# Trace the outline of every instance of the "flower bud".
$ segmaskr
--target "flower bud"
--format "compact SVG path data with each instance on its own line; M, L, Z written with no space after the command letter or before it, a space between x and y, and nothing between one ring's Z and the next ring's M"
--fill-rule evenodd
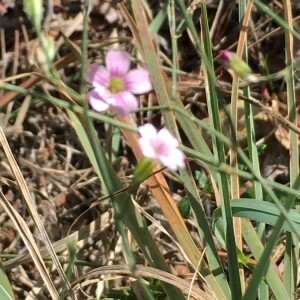
M240 78L244 80L245 79L250 79L252 76L252 71L248 64L243 60L235 53L227 50L221 50L220 53L220 58L221 62L225 64L227 66Z
M40 32L41 27L41 23L43 15L43 1L41 0L24 0L23 3L25 12L32 23L34 27L37 32Z
M140 184L148 178L151 174L156 163L152 160L148 158L143 158L138 164L134 172L134 177L130 186L128 190L129 192L130 193L134 193Z

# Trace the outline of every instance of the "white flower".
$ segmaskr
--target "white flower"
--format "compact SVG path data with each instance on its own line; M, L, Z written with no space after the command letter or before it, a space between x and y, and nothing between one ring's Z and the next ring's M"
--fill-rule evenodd
M139 144L144 155L144 156L159 162L163 165L174 171L175 171L179 168L184 167L184 155L182 151L178 147L179 144L177 139L172 135L168 129L164 128L158 131L156 129L153 125L149 124L144 125L139 127L139 132L141 137L139 139Z

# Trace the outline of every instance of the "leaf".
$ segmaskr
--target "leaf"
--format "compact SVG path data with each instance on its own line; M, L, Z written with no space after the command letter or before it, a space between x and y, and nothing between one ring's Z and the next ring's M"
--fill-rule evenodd
M3 300L13 300L14 298L13 299L1 283L0 285L0 298Z
M0 262L0 299L7 300L7 299L11 300L15 300L12 288L6 274L1 261Z
M281 213L280 209L274 204L269 202L252 199L241 199L233 200L231 204L233 216L238 217L246 218L251 220L265 223L271 225L275 225ZM290 226L289 222L285 221L283 225L283 229L294 233L299 234L300 230L300 215L294 211L288 211L289 220L295 224L295 229ZM215 224L219 223L219 218L221 218L221 209L217 208L213 214L213 219ZM222 232L218 230L221 228L215 228L219 231L218 236L222 236ZM294 230L297 229L297 231Z

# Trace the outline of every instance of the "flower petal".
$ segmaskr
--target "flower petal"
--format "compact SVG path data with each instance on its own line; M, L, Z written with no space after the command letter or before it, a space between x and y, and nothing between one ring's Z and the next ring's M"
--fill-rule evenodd
M107 87L111 79L109 72L107 71L105 67L100 65L100 66L96 64L92 64L89 68L87 74L87 81L92 85L95 87L100 85L101 86Z
M108 109L110 105L115 105L115 99L112 95L109 90L102 86L98 86L92 90L88 93L88 99L90 104L94 110L100 112L104 111Z
M156 150L153 144L156 141L157 137L157 130L152 124L148 123L141 126L138 128L141 138L139 138L139 144L141 148L142 152L144 156L152 159L157 160L157 155Z
M169 130L165 128L163 128L158 132L158 136L160 140L165 141L167 141L168 146L176 148L178 145L179 144L177 139L173 136Z
M124 51L121 51L109 50L106 56L106 67L108 71L110 74L111 78L116 77L122 77L129 71L131 60L130 62L130 57L128 53Z
M168 155L167 156L163 155L158 155L158 158L161 163L165 166L174 171L175 171L179 168L184 167L184 156L181 150L174 148L176 149L172 149L172 152Z
M142 137L138 140L142 152L144 156L152 159L157 160L157 156L155 150L150 143L150 139L147 137Z
M112 95L110 91L106 88L102 86L97 86L94 90L95 92L95 96L96 94L98 95L97 98L100 99L110 105L115 105L115 100L114 95Z
M128 92L125 91L114 95L115 100L115 104L113 106L117 114L121 116L124 116L129 113L132 112L136 111L138 108L138 101L135 96Z
M139 133L141 136L142 137L147 137L149 141L151 139L149 138L156 137L157 133L157 131L156 129L152 124L148 123L143 125L138 128Z
M137 69L129 71L123 78L124 84L124 89L134 94L142 94L150 92L153 89L151 81L149 72L145 69Z
M101 98L99 98L99 94L94 90L93 90L88 93L88 99L90 106L91 104L92 109L98 112L103 112L109 109L110 105Z

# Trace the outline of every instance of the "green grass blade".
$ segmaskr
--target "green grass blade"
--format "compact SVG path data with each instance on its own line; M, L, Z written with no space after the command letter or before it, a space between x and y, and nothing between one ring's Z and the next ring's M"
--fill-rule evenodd
M7 300L15 300L14 294L12 288L2 264L1 259L0 261L0 299Z
M218 173L218 186L221 198L224 219L224 226L226 229L225 239L226 243L226 247L228 254L228 259L229 281L232 295L232 299L241 299L241 295L242 295L238 261L236 249L235 235L232 214L231 210L230 191L226 174ZM208 89L206 89L206 94L208 105L209 114L211 121L211 126L221 133L222 131L219 118L219 95L217 94L216 79L210 77L214 75L212 74L206 78L208 78ZM202 10L201 19L202 27L203 41L206 55L211 69L213 70L213 61L210 37L208 23L206 8L206 5L203 1L201 6ZM212 136L214 154L220 163L226 163L224 145L219 140Z
M106 136L105 137L105 147L110 161L113 162L117 159L117 154L119 153L120 145L122 137L121 134L120 129L121 128L110 125L109 125Z
M241 178L249 180L256 180L260 182L263 188L269 196L276 204L281 210L285 215L285 210L281 203L284 203L288 201L287 198L282 199L280 203L278 198L272 190L271 188L275 189L277 193L278 192L284 193L287 195L292 195L296 197L296 201L299 201L300 197L300 193L299 190L289 187L269 179L266 179L257 174L253 168L252 169L251 162L245 157L243 157L244 162L250 170L250 172L246 172L241 170L237 170L236 172ZM198 159L202 162L209 165L217 171L225 174L229 174L234 171L231 166L225 163L219 163L217 160L199 152L187 147L182 146L182 149L192 158ZM239 151L239 155L243 152Z
M244 102L245 118L245 124L247 135L247 144L249 155L249 159L253 166L260 176L260 165L258 153L256 143L255 133L254 118L253 112L251 104L246 101ZM253 183L253 199L263 199L263 190L260 182L255 180ZM265 282L261 282L258 293L258 299L264 300L269 299L269 292L267 284ZM246 12L247 8L247 3L252 5L253 4L246 0L239 0L239 18L241 22ZM266 234L265 229L265 223L257 223L257 231L262 243L265 244L265 238ZM247 41L247 35L244 44L242 57L245 62L248 62ZM247 86L242 89L243 91L243 95L248 98L251 96L250 89L251 87ZM244 222L244 227L250 226L252 227L251 223ZM250 230L254 228L249 228ZM250 241L255 241L254 239Z
M238 217L246 218L254 221L263 222L267 224L275 226L276 223L281 215L281 212L275 204L268 202L259 200L243 198L244 199L234 199L234 202L232 204L232 210L233 216ZM300 232L300 215L294 211L289 211L288 216L289 220L295 224L292 228L289 222L285 221L282 225L282 229L287 231L292 232L299 236ZM214 220L223 216L220 207L214 211L213 216Z
M259 0L253 0L253 1L258 8L263 12L270 16L277 24L289 32L294 35L294 37L300 40L300 33L294 30L292 26L291 28L281 17L276 14L268 7L265 4Z
M299 234L295 234L287 233L286 238L286 250L284 258L284 284L289 293L290 297L292 298L296 291L297 285L298 267L299 253L298 249L299 241ZM297 126L297 103L295 93L294 70L294 40L292 34L285 28L285 47L286 65L291 67L287 71L285 78L287 89L287 101L288 117L289 121ZM290 184L293 185L299 173L299 149L298 140L299 136L291 130L289 130L290 150ZM293 20L291 2L290 0L283 0L284 12L284 20L289 29L293 29ZM298 215L300 211L300 205L297 208Z
M263 252L265 246L261 242L257 235L257 233L248 219L243 218L242 221L243 238L244 238L256 260L259 261ZM276 267L271 263L265 275L266 281L273 293L273 294L277 300L286 300L290 298L285 288L281 279L278 274Z
M153 35L157 34L162 25L166 19L167 17L167 13L168 1L165 0L162 7L159 12L152 21L149 25L149 32Z
M72 111L68 109L67 108L67 113L71 121L71 123L80 141L83 148L97 175L101 182L103 182L103 179L101 171L97 163L96 157L91 144L86 134L85 129L82 124L78 116ZM107 188L104 186L103 188L106 195L108 194L108 191L104 188Z
M9 294L7 290L2 284L1 282L0 284L0 295L1 299L6 300L11 300L16 299L14 298Z
M266 273L270 264L269 263L271 255L278 241L278 239L282 230L282 227L285 222L289 220L289 218L282 214L282 210L281 213L266 244L265 248L261 256L257 266L250 281L249 285L244 296L241 300L249 300L255 299L257 292L258 287L263 277ZM295 197L289 195L287 203L285 201L285 209L289 212L292 208L294 204ZM295 180L294 188L299 188L300 184L300 177L299 175L296 181Z

